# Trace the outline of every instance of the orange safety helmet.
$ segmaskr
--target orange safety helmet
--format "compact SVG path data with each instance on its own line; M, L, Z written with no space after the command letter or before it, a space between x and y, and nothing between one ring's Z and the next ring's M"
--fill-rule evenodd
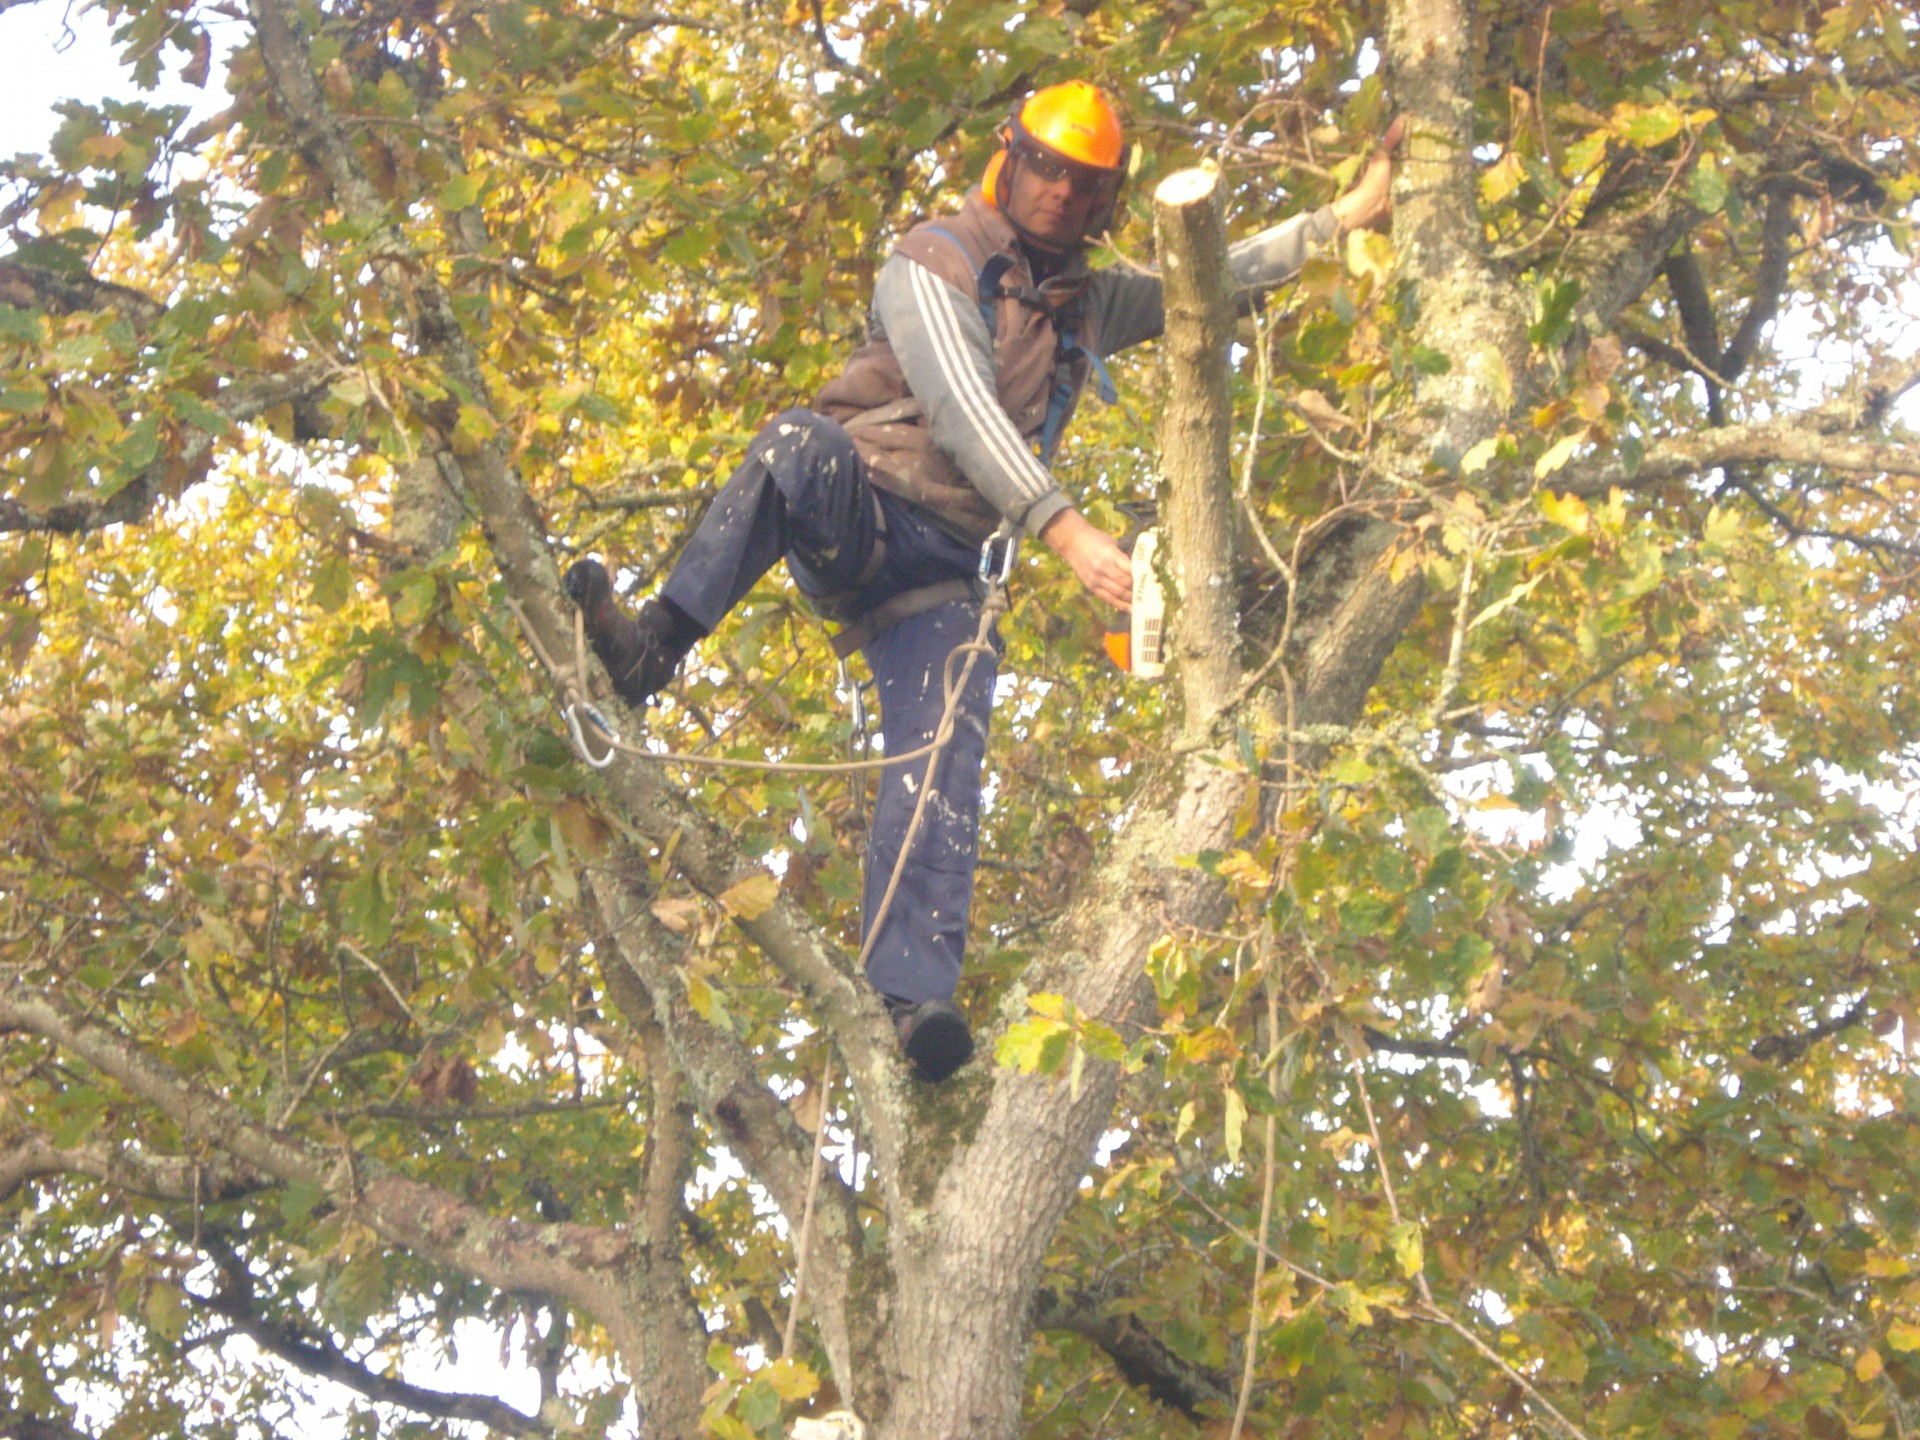
M1087 233L1095 236L1109 228L1120 188L1127 175L1130 152L1118 114L1102 91L1088 82L1076 80L1042 88L1016 107L999 133L1002 147L992 156L982 177L982 191L987 202L1003 210L1010 191L1013 168L1021 164L1052 163L1074 177L1076 188L1091 187L1100 195L1100 202L1089 218Z

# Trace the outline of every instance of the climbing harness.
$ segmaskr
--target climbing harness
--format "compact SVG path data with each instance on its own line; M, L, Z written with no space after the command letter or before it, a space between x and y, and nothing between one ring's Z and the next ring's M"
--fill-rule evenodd
M1104 404L1117 404L1118 391L1102 358L1075 338L1078 311L1075 304L1084 286L1084 279L1075 279L1067 285L1058 285L1059 276L1036 287L1008 287L1002 281L1015 262L1012 256L1002 250L982 264L976 263L970 250L955 232L941 225L927 225L925 229L946 239L959 249L974 272L976 302L991 339L997 337L996 301L1009 298L1048 315L1055 329L1054 379L1036 452L1043 463L1051 465L1083 382L1075 362L1084 361ZM920 413L916 402L912 414Z

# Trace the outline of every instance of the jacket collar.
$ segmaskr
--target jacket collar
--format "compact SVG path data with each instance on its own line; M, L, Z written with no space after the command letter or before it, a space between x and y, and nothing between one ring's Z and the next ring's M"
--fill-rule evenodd
M961 213L979 227L997 252L1005 252L1013 256L1020 267L1031 278L1027 255L1019 240L1019 233L1005 214L986 200L980 187L976 185L966 194ZM1088 270L1087 257L1088 247L1082 243L1066 255L1065 264L1058 277L1062 281L1083 278Z

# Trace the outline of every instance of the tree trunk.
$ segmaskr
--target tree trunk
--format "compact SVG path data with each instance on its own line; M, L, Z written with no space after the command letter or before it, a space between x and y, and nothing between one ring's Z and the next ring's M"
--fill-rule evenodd
M1238 615L1234 573L1233 502L1229 465L1232 416L1228 351L1233 323L1226 236L1216 169L1209 167L1180 171L1160 184L1154 197L1167 320L1162 350L1166 381L1158 439L1168 490L1167 517L1178 606L1176 633L1188 737L1203 735L1238 685Z
M1084 1175L1118 1092L1118 1067L1095 1066L1077 1089L1059 1077L973 1071L932 1098L920 1097L904 1172L881 1180L888 1197L893 1296L885 1324L868 1331L881 1348L883 1374L855 1387L885 1396L875 1438L941 1436L961 1440L1005 1440L1017 1434L1035 1294L1048 1246ZM1166 466L1174 564L1187 578L1180 656L1192 727L1203 727L1239 682L1232 586L1208 581L1231 574L1232 541L1227 489L1229 295L1224 234L1211 174L1194 171L1177 178L1178 208L1162 203L1169 272L1166 350L1169 392ZM1021 1018L1027 994L1057 989L1082 1012L1119 1027L1152 1013L1142 961L1171 914L1198 924L1219 905L1216 886L1178 861L1229 839L1246 780L1208 754L1170 761L1106 867L1061 926L1060 964L1038 964L1003 1008L1003 1021Z

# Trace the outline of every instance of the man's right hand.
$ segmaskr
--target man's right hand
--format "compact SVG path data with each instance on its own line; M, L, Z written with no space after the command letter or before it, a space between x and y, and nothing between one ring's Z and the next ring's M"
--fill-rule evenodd
M1132 586L1132 563L1113 536L1093 525L1075 509L1069 508L1058 512L1041 530L1039 537L1066 561L1084 587L1098 599L1122 611L1130 610Z

